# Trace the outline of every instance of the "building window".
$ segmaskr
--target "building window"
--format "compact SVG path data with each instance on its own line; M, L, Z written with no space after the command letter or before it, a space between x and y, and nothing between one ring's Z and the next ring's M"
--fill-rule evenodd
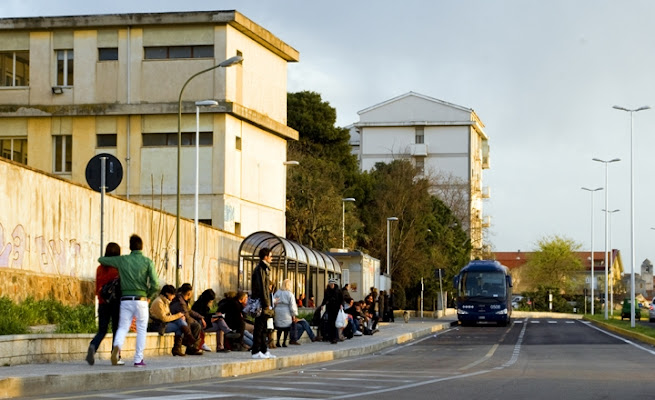
M166 46L144 47L144 59L168 59L191 58L214 58L214 45L198 45L196 46Z
M212 219L198 219L198 222L203 224L211 226L212 224Z
M143 133L142 138L144 147L178 146L178 133ZM213 146L213 132L200 132L199 137L199 146ZM196 132L182 132L182 146L195 146Z
M97 139L97 143L96 147L99 148L110 147L114 147L114 149L117 145L117 134L98 134L96 135Z
M239 222L235 222L235 235L240 236L241 236L241 223Z
M118 48L112 47L114 48L99 48L98 51L98 57L99 61L109 61L118 60Z
M22 87L29 86L29 52L25 51L20 52L0 52L0 71L2 79L0 83L1 87Z
M241 151L242 147L242 138L240 137L236 137L236 141L235 146L236 150L237 150Z
M53 169L54 173L70 173L72 170L72 136L70 135L53 136L53 158L54 162Z
M415 143L418 144L424 144L424 127L416 127L415 130Z
M74 54L73 50L57 50L57 77L56 86L73 86L74 82L73 76L74 68L73 56Z
M0 138L0 156L23 164L27 164L27 138Z
M415 160L415 166L418 170L421 175L425 174L424 173L424 157L416 157Z

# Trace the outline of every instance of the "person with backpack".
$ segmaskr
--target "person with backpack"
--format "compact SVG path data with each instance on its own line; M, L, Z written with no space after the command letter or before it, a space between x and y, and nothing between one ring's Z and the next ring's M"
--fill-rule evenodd
M110 301L105 300L101 294L105 285L110 285L120 277L117 269L112 267L100 264L96 270L96 275L95 292L98 299L98 331L90 343L88 349L86 359L89 365L94 365L95 361L95 354L97 350L108 331L109 323L111 322L113 336L114 338L118 329L120 310L120 298L115 298ZM105 257L119 256L121 251L120 247L117 243L111 242L106 245ZM119 359L118 365L124 365L123 361Z

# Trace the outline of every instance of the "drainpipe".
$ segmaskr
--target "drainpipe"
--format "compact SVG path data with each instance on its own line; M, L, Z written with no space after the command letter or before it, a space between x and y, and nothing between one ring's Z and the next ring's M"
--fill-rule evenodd
M130 199L130 174L131 148L130 144L131 138L131 116L129 113L127 116L127 125L126 136L127 134L126 142L127 140L126 153L127 151L125 162L126 160L126 195L127 199ZM127 79L127 105L131 104L131 32L131 28L129 25L127 28Z

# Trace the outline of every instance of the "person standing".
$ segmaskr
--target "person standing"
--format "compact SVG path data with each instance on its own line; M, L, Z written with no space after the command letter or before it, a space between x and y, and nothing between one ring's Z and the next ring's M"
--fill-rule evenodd
M252 291L251 296L252 299L259 300L262 311L261 315L255 318L254 324L253 343L251 350L252 358L257 359L277 358L271 354L267 347L267 321L272 315L270 288L270 264L272 260L271 250L268 248L262 248L259 252L259 263L253 271L251 286Z
M148 320L149 319L148 298L157 292L158 284L153 261L142 254L143 244L142 239L134 233L129 240L131 253L129 255L105 257L101 257L97 260L100 264L117 268L121 279L120 283L122 295L120 306L120 314L118 330L115 335L111 357L112 365L118 365L119 354L132 321L136 317L137 336L134 363L134 367L146 367L143 356L145 346Z
M329 340L332 344L336 344L340 338L339 332L335 325L338 312L343 308L343 297L342 290L338 287L338 283L336 279L329 279L328 284L325 290L323 301L321 306L325 305L328 316L327 320L326 335L325 339Z
M115 340L116 333L118 329L119 322L120 300L117 299L109 304L100 294L103 286L108 283L119 277L117 269L102 264L97 267L96 274L96 295L98 298L98 332L89 344L86 360L89 365L94 365L96 352L107 333L110 321L112 326L113 340ZM120 247L117 243L111 242L107 244L104 256L106 257L119 256L121 251ZM125 364L122 360L119 364Z

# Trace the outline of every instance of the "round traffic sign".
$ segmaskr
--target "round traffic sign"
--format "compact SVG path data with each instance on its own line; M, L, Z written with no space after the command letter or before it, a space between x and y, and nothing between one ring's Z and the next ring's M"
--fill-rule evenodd
M111 154L107 153L102 153L93 157L88 163L86 169L86 179L89 186L96 191L101 192L101 168L102 158L105 158L105 192L110 192L116 189L120 184L122 180L123 172L122 166L119 160Z

